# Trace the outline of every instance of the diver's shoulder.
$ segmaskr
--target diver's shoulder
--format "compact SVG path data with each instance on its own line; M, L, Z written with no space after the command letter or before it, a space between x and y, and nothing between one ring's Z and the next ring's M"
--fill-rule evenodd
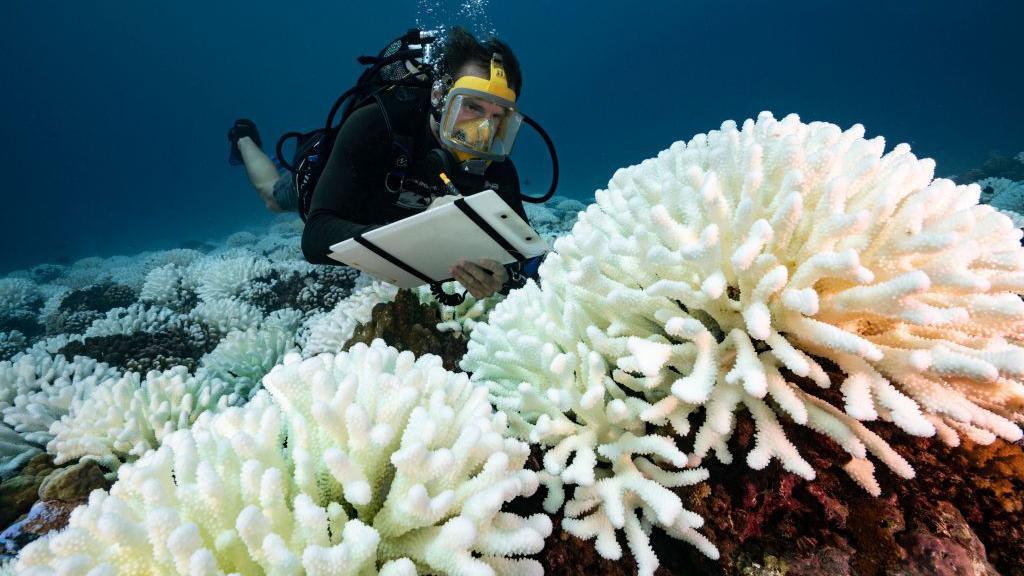
M352 126L368 127L374 125L379 125L386 128L386 122L380 104L373 102L359 107L351 113L344 123L341 129L344 130Z

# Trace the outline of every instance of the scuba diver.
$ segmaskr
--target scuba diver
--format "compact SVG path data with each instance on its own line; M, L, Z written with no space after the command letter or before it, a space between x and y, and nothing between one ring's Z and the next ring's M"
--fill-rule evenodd
M341 265L328 256L330 246L407 217L460 196L492 189L528 223L522 200L541 203L551 197L557 184L557 158L548 135L533 121L519 112L515 103L522 89L522 77L518 60L507 45L494 37L482 43L462 27L454 27L431 55L431 65L421 59L433 38L415 29L390 44L376 57L360 57L359 62L372 67L363 73L356 87L342 95L332 108L324 128L308 133L284 134L275 149L280 163L283 142L292 137L298 140L294 163L281 175L273 160L262 151L258 130L250 120L239 119L228 133L232 164L244 164L250 181L272 211L298 211L305 221L301 250L310 263ZM542 256L502 266L494 260L460 261L448 271L477 299L523 286L528 278L535 278ZM537 130L547 144L554 164L551 190L542 198L521 197L518 175L509 155L521 124L526 122ZM436 295L451 297L440 293L440 282L432 283ZM334 117L343 108L341 123L335 127Z

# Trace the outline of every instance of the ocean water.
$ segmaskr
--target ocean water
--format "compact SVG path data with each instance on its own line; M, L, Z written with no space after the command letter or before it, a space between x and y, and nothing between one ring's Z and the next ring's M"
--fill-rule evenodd
M918 155L935 158L940 175L954 175L997 155L1012 155L1024 149L1024 79L1020 38L1024 4L1011 0L904 2L737 1L555 2L535 0L504 1L270 2L266 0L152 3L39 1L8 1L0 22L4 86L0 91L0 122L3 207L0 213L0 273L45 262L70 262L87 255L128 254L200 241L270 219L238 167L227 166L225 132L237 116L256 120L267 148L286 130L315 128L338 93L352 84L359 71L355 56L373 52L409 27L463 25L481 33L494 32L509 43L522 61L524 76L523 109L546 127L556 142L563 172L559 194L586 200L618 169L649 157L675 141L715 128L724 120L754 117L761 109L847 126L863 122L870 136L883 134L890 144L909 142ZM538 194L545 190L549 168L538 139L525 133L515 155L527 192Z

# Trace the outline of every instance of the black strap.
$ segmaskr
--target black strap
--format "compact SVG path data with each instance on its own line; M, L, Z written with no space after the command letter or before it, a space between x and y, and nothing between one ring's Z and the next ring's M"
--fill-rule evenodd
M435 281L363 237L361 233L352 238L358 243L392 264L406 272L431 285L432 292L438 300L450 306L455 306L463 302L465 294L447 294L441 288L441 281ZM464 198L459 198L453 202L465 215L496 242L510 255L518 261L525 260L524 256L514 247L467 203Z
M399 268L425 282L430 283L434 283L435 281L392 255L364 238L361 234L357 234L352 238L358 243Z
M482 230L487 234L503 249L516 260L523 260L526 258L514 247L466 202L464 198L454 200L454 204Z

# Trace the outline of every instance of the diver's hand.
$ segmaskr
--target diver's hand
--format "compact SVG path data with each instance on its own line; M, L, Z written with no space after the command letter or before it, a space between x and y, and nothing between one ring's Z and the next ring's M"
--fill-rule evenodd
M465 260L459 260L449 271L455 280L461 283L469 292L473 296L478 299L489 297L501 288L508 279L507 271L502 265L492 259L482 259L475 263Z

